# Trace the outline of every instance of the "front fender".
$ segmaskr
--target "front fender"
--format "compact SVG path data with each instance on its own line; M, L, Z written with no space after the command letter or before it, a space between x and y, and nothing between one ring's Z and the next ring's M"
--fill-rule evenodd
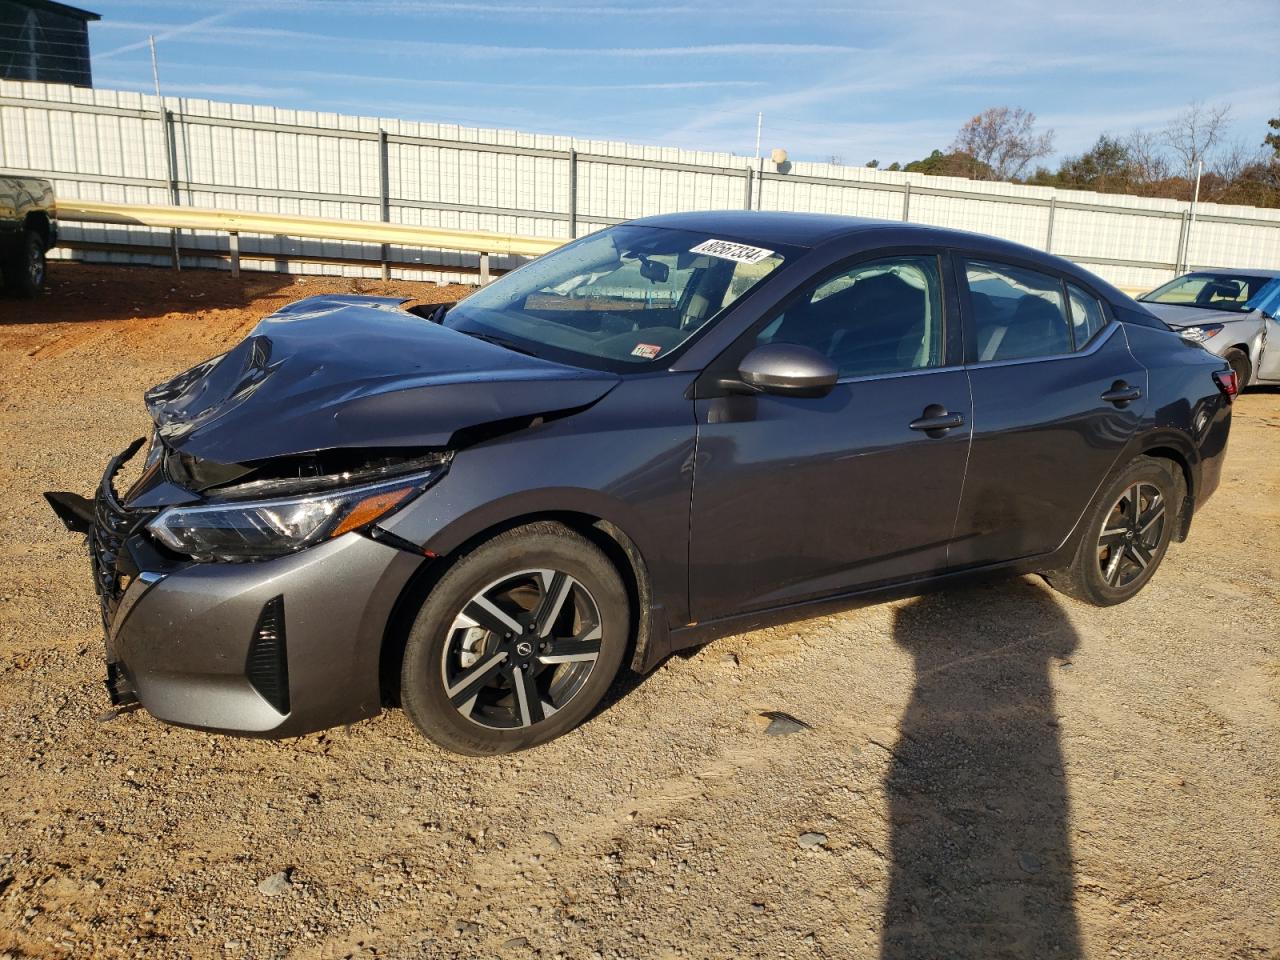
M672 625L683 626L688 620L688 542L695 434L691 403L682 396L686 378L667 378L625 382L590 409L456 452L448 474L412 504L383 523L385 530L441 556L485 532L529 517L572 513L590 521L607 521L632 540L649 572L654 604L663 606Z

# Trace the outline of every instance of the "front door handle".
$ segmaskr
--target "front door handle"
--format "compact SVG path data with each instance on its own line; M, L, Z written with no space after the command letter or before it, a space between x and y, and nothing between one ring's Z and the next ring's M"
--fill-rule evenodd
M1141 398L1142 392L1140 388L1132 386L1121 380L1114 383L1110 389L1101 395L1102 400L1114 404L1118 407L1124 407L1129 403Z
M913 430L922 431L932 438L939 438L945 436L947 432L964 424L965 420L962 414L948 412L945 406L938 404L930 404L924 410L922 416L910 422L909 428Z

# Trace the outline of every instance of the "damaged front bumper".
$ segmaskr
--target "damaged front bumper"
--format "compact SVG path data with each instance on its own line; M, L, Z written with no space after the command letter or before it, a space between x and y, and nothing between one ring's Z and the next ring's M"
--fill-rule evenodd
M112 460L92 501L70 494L45 495L67 527L86 534L106 641L107 689L114 705L138 702L157 718L175 724L259 736L292 736L376 715L381 707L380 661L384 631L400 593L425 559L353 532L287 556L253 563L199 563L177 558L158 547L143 529L157 511L132 509L119 498L112 483L119 469L141 446L140 441Z

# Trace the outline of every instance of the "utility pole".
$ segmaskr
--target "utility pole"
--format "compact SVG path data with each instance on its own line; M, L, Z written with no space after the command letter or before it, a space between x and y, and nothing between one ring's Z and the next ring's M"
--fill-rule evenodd
M158 59L154 34L148 36L155 93L158 103L158 112L165 152L166 166L169 175L171 202L178 206L178 195L174 162L174 149L171 135L170 122L161 91L158 68ZM181 271L179 243L179 232L173 228L170 232L172 265L175 270Z
M1184 252L1184 270L1189 270L1190 247L1192 232L1194 226L1203 169L1203 160L1198 160L1194 190L1190 210L1190 214L1187 232L1186 244Z
M755 206L759 211L762 199L763 177L763 158L761 152L762 126L763 116L762 112L758 112L755 145L755 154L757 165L757 198Z

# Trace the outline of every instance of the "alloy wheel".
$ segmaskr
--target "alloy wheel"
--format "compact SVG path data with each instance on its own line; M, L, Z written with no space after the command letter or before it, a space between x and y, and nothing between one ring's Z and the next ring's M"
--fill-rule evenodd
M1136 482L1124 490L1107 515L1098 542L1098 562L1103 581L1111 588L1125 588L1141 577L1151 564L1161 544L1167 518L1166 501L1159 487L1149 482Z
M594 668L601 650L602 622L597 602L582 583L562 571L545 569L519 571L487 585L468 601L452 621L443 651L441 667L446 696L460 714L473 723L495 729L517 729L534 725L564 708L582 688Z

